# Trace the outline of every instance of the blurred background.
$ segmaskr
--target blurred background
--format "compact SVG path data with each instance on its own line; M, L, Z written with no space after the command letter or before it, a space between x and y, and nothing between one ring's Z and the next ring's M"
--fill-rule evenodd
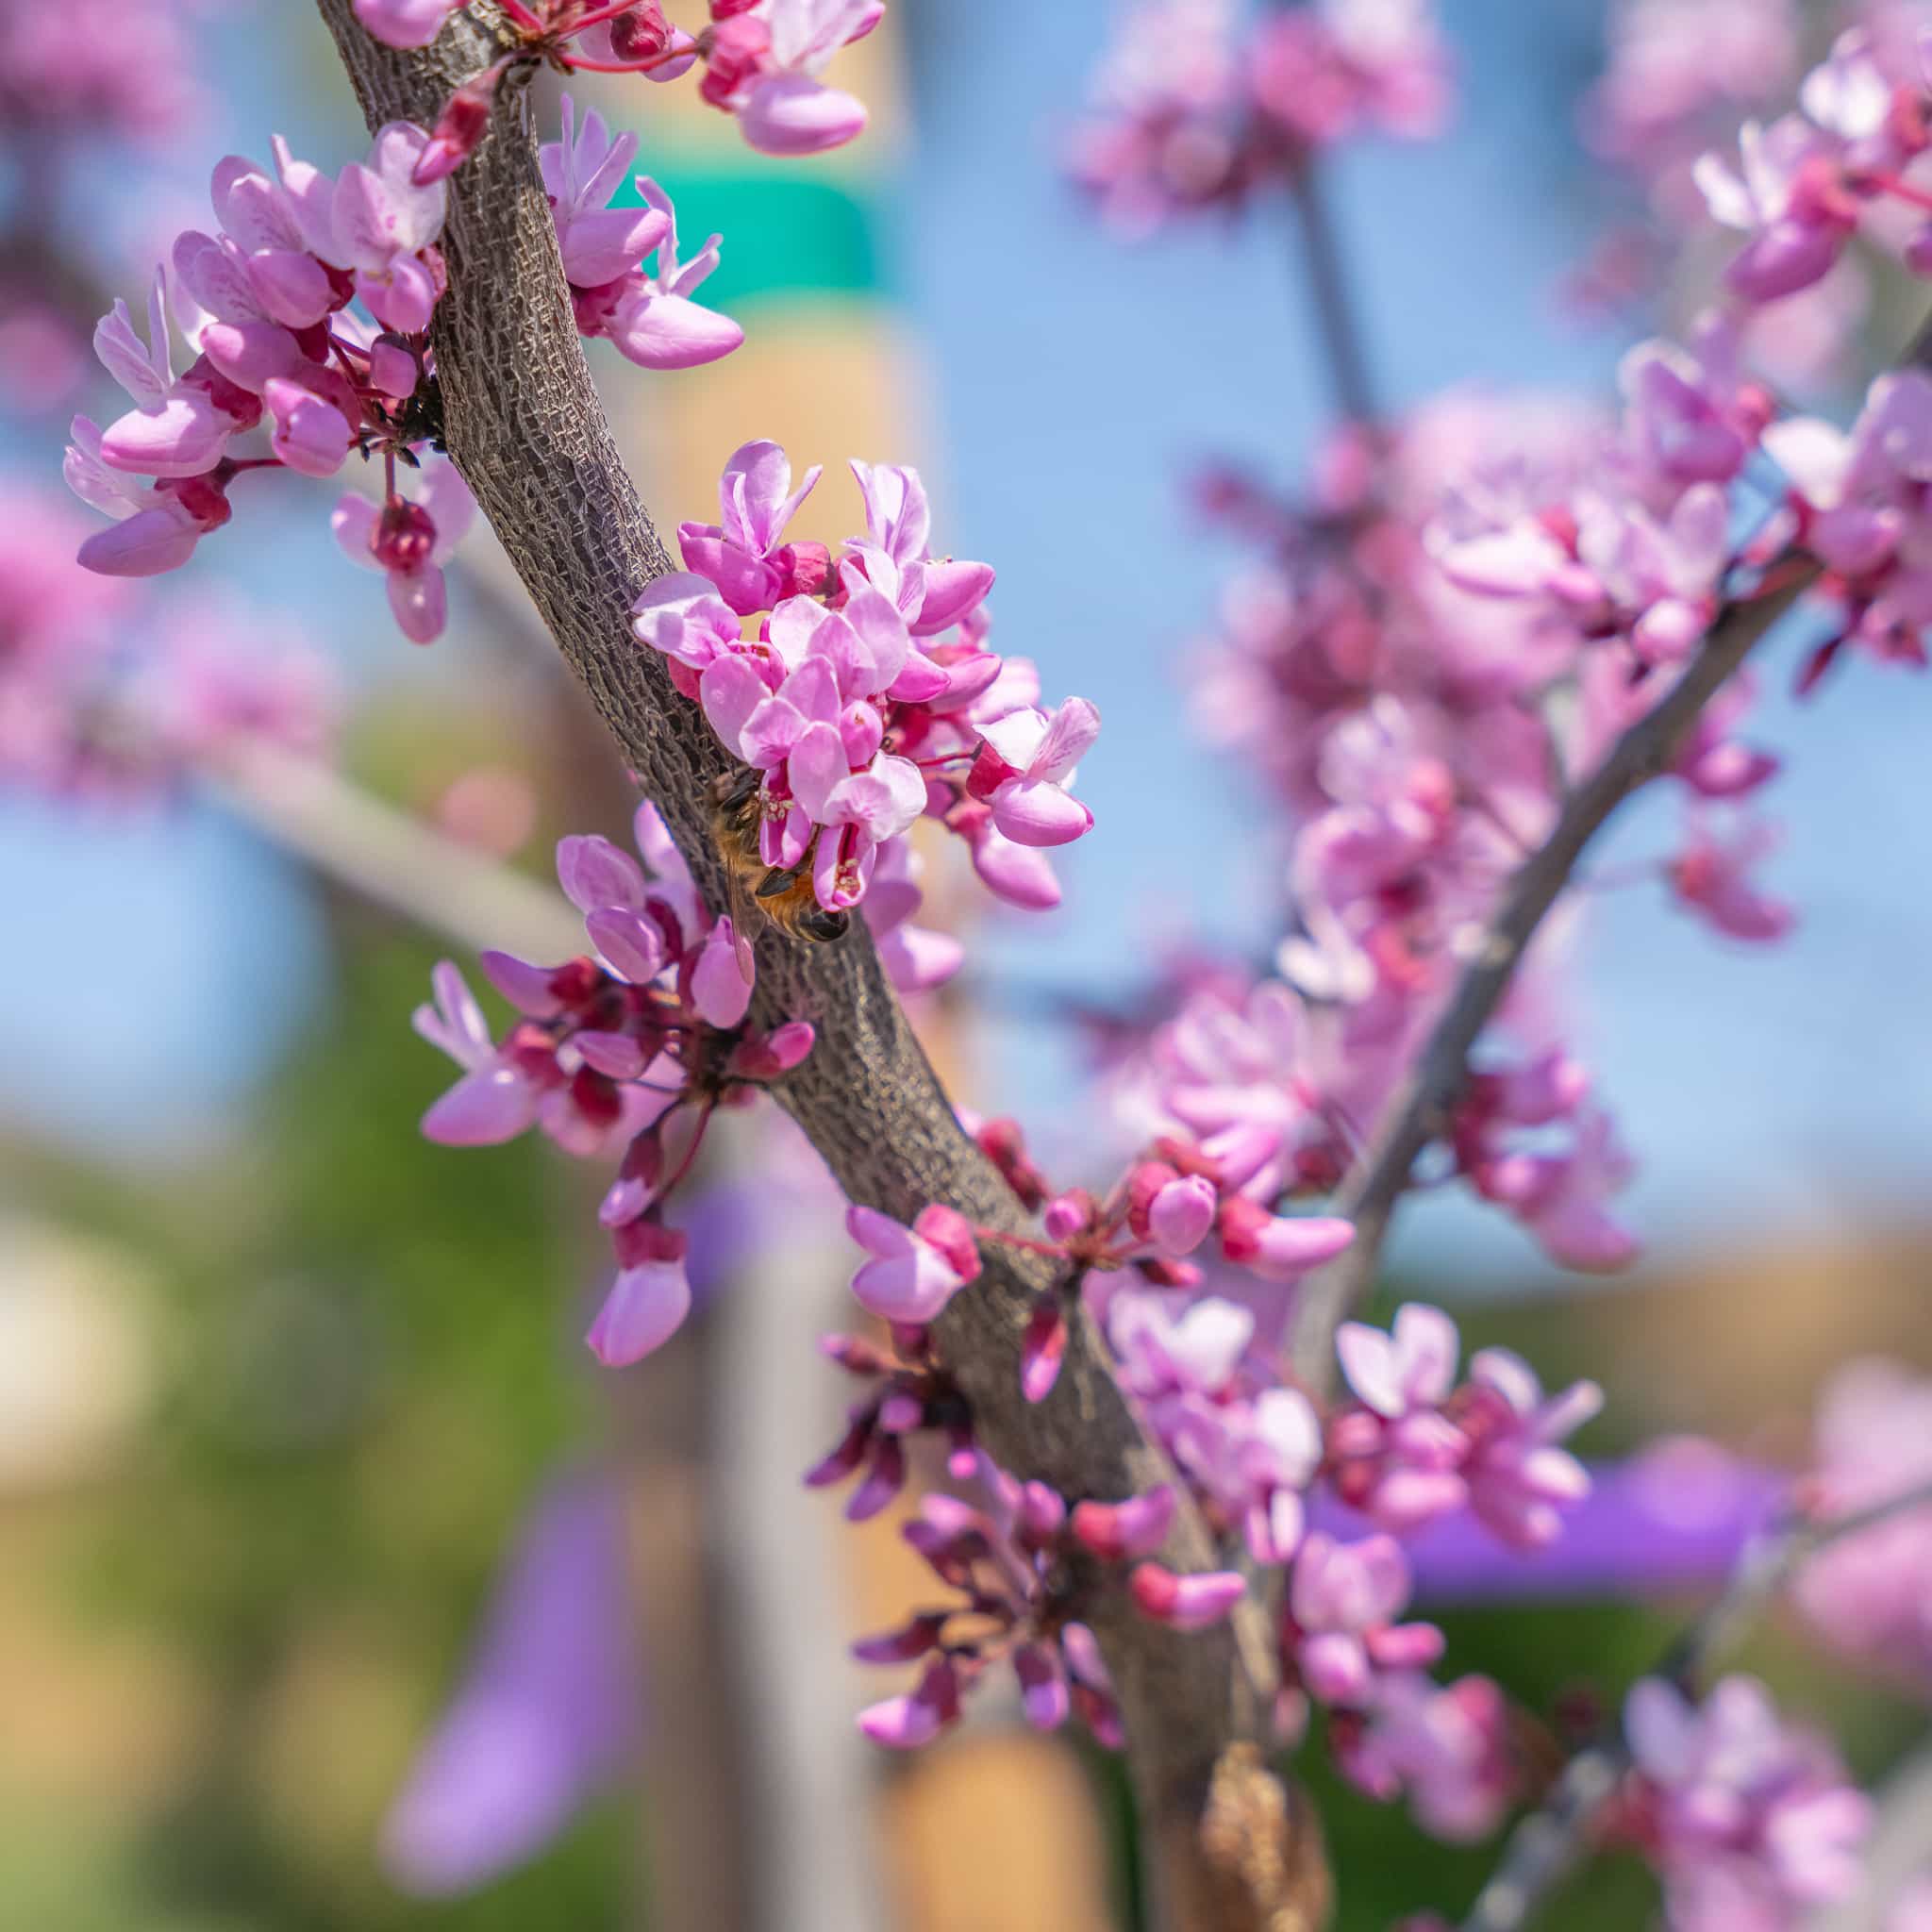
M154 6L127 49L67 48L97 86L31 84L41 0L0 0L6 201L0 216L0 1926L52 1932L368 1932L392 1927L1100 1928L1135 1923L1130 1820L1112 1767L992 1713L910 1765L860 1746L849 1714L880 1690L840 1660L849 1636L888 1624L918 1586L888 1518L853 1531L796 1477L837 1436L842 1393L810 1341L849 1319L844 1241L808 1155L777 1130L715 1165L695 1213L701 1319L635 1370L597 1373L577 1341L603 1284L591 1174L540 1143L458 1154L414 1131L449 1070L408 1030L432 965L549 914L548 848L562 830L626 831L625 779L481 529L460 554L447 636L417 652L327 539L325 489L209 543L180 579L103 590L65 562L89 523L58 478L67 415L104 400L85 328L205 208L207 167L277 132L330 168L361 151L360 121L312 12L269 0ZM1190 508L1189 478L1212 459L1291 482L1331 413L1283 208L1125 244L1092 219L1061 166L1070 119L1113 16L1104 0L898 0L842 76L874 112L863 141L810 164L765 162L680 88L586 87L724 259L706 296L744 324L746 347L698 375L599 365L628 455L661 525L708 517L724 456L756 435L828 467L801 533L834 542L862 521L844 458L916 461L933 492L937 548L995 563L998 639L1101 707L1108 729L1080 783L1100 827L1065 863L1066 906L1023 921L941 874L938 906L975 928L974 965L922 1019L966 1104L1019 1114L1045 1150L1077 1161L1082 1045L1066 1006L1131 1007L1178 931L1254 956L1278 931L1280 847L1257 789L1187 728L1177 666L1238 558ZM1767 1461L1802 1459L1813 1396L1838 1362L1875 1352L1926 1367L1932 1037L1920 1013L1932 923L1918 688L1891 675L1840 678L1802 710L1782 698L1802 639L1774 661L1760 735L1791 751L1774 884L1805 915L1783 947L1723 953L1649 893L1607 897L1581 950L1580 1026L1642 1165L1627 1206L1650 1259L1608 1289L1561 1279L1503 1219L1446 1201L1413 1213L1394 1252L1402 1290L1450 1302L1468 1335L1608 1386L1596 1454L1691 1428ZM1603 68L1606 21L1595 0L1448 0L1459 107L1441 140L1342 151L1331 196L1377 387L1398 406L1463 381L1605 392L1635 324L1561 299L1626 194L1578 141L1577 104ZM205 728L45 768L4 653L67 626L114 690L172 638L213 639L256 749ZM1454 1661L1579 1724L1653 1659L1684 1604L1608 1597L1601 1579L1544 1600L1441 1606ZM1349 1928L1467 1898L1487 1862L1324 1784ZM1877 1773L1922 1733L1924 1711L1771 1628L1750 1657ZM1648 1881L1611 1865L1565 1907L1576 1927L1637 1924ZM1639 809L1611 842L1635 855L1657 844ZM736 1176L752 1158L788 1176L755 1195Z

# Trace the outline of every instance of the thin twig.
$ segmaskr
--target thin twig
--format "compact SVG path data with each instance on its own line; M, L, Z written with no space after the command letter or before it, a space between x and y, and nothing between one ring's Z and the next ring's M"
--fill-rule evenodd
M1498 1866L1463 1922L1461 1932L1522 1932L1538 1908L1588 1853L1591 1824L1618 1788L1631 1762L1621 1724L1571 1759L1538 1809L1519 1823L1504 1848ZM1654 1673L1690 1694L1700 1692L1714 1663L1735 1645L1803 1566L1824 1548L1896 1516L1932 1506L1932 1482L1925 1481L1874 1504L1824 1520L1794 1509L1766 1530L1745 1552L1724 1591L1662 1656Z
M1469 1054L1491 1017L1538 927L1565 887L1582 853L1609 816L1633 792L1666 769L1701 709L1816 576L1817 564L1787 556L1776 589L1727 606L1678 681L1657 706L1624 732L1600 765L1570 794L1545 843L1514 873L1447 1006L1407 1078L1389 1106L1369 1148L1341 1189L1334 1210L1356 1223L1357 1240L1341 1257L1306 1281L1297 1301L1293 1336L1294 1368L1310 1387L1328 1386L1335 1329L1372 1288L1389 1223L1420 1152L1446 1124L1447 1112L1467 1079Z
M1337 398L1347 419L1359 425L1374 422L1377 412L1365 356L1359 322L1349 296L1342 261L1317 167L1311 160L1295 170L1291 184L1303 260L1317 325Z

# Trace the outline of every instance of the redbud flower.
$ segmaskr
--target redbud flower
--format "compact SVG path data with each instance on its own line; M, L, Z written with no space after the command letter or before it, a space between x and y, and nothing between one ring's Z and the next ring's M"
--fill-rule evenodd
M391 610L407 638L426 644L440 636L446 619L446 590L441 565L449 559L475 517L475 501L452 464L438 461L425 467L416 501L395 496L380 508L355 491L341 497L330 521L341 551L362 568L386 572Z
M1136 1608L1151 1620L1186 1632L1197 1632L1223 1622L1246 1591L1243 1580L1237 1572L1210 1572L1177 1574L1152 1560L1138 1563L1129 1577L1129 1591Z
M990 764L984 755L973 776L974 795L985 797L991 808L994 825L1008 838L1026 846L1052 847L1078 839L1092 826L1092 813L1068 792L1078 762L1097 738L1101 724L1097 708L1084 699L1073 698L1050 715L1027 707L984 725L982 733L993 755Z
M703 91L707 99L736 113L745 140L756 149L781 157L819 153L854 139L866 125L866 109L854 96L827 88L816 78L841 47L871 31L884 13L883 0L763 0L758 8L722 19L711 32L710 68Z
M691 1288L684 1265L689 1241L683 1232L639 1220L616 1231L620 1271L585 1340L592 1352L606 1367L620 1367L637 1361L658 1347L681 1325L691 1306Z
M1624 1732L1638 1774L1641 1840L1660 1870L1671 1924L1680 1932L1714 1932L1719 1924L1796 1925L1810 1908L1853 1895L1862 1877L1861 1849L1872 1826L1873 1806L1852 1785L1825 1740L1782 1723L1764 1687L1754 1678L1724 1677L1695 1708L1676 1687L1656 1676L1639 1680L1624 1702Z
M786 525L819 480L823 467L813 465L797 490L792 490L790 461L779 444L757 440L739 448L726 462L721 481L721 525L682 524L678 530L679 545L687 569L709 580L731 609L744 615L774 607L787 592L791 567L781 540Z
M933 1321L957 1291L977 1277L982 1265L970 1226L957 1211L936 1203L923 1210L909 1228L869 1208L855 1204L847 1209L847 1228L853 1239L874 1257L859 1268L852 1283L854 1294L870 1311L897 1324L923 1324Z
M464 0L353 0L353 10L363 26L376 39L398 49L428 46L450 16L462 7Z
M1324 1704L1357 1707L1369 1697L1377 1669L1424 1670L1440 1658L1444 1646L1441 1631L1426 1624L1397 1624L1394 1621L1408 1602L1411 1585L1407 1562L1392 1537L1378 1536L1347 1545L1322 1532L1313 1532L1301 1543L1290 1589L1289 1610L1295 1631L1295 1660L1302 1682Z
M1172 1486L1164 1483L1144 1494L1113 1504L1086 1499L1074 1507L1070 1521L1074 1537L1091 1552L1104 1560L1116 1561L1152 1556L1165 1541L1175 1512L1176 1499Z

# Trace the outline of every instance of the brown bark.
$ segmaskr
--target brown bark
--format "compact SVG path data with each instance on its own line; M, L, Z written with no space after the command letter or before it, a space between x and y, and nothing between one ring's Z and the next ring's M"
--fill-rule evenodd
M675 692L659 658L632 640L626 617L637 593L670 562L612 441L572 319L521 87L502 89L491 137L452 179L443 244L450 279L434 328L450 450L551 632L715 905L723 879L707 824L707 786L728 763L695 706ZM1326 1893L1317 1840L1301 1801L1268 1767L1260 1751L1273 1689L1273 1647L1258 1607L1247 1607L1224 1628L1181 1637L1137 1617L1115 1577L1103 1581L1091 1620L1117 1683L1144 1822L1154 1894L1177 1932L1294 1932L1319 1919ZM862 923L841 943L809 947L769 934L758 944L757 1019L809 1018L819 1041L778 1093L851 1199L908 1221L929 1201L948 1202L983 1225L1023 1226L1017 1203L958 1124L881 970ZM1019 1343L1039 1265L994 1250L979 1282L956 1299L937 1326L941 1355L973 1403L980 1439L1003 1466L1074 1497L1118 1498L1145 1490L1172 1474L1113 1380L1091 1324L1078 1324L1053 1396L1035 1407L1019 1393ZM348 0L319 0L372 127L397 118L431 125L449 92L504 50L488 0L455 17L430 49L402 53L378 44L355 22ZM1217 1554L1199 1516L1184 1509L1163 1557L1177 1569L1213 1568Z

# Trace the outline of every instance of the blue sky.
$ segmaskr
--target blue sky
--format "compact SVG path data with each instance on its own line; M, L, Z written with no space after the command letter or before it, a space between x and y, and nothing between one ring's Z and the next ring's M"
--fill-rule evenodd
M1327 408L1283 212L1127 247L1091 223L1055 170L1067 77L1087 68L1108 10L1101 0L924 6L916 128L886 238L892 282L930 346L939 446L925 452L943 545L999 566L996 643L1041 658L1050 688L1096 699L1107 728L1081 778L1099 829L1066 859L1069 907L1050 923L1001 924L991 950L996 974L1102 994L1130 986L1147 956L1150 907L1179 880L1200 923L1252 949L1276 903L1266 825L1240 774L1187 738L1174 663L1234 561L1181 508L1180 479L1201 457L1227 454L1291 478ZM1915 1189L1932 1120L1932 1034L1920 1020L1932 835L1922 803L1924 685L1860 662L1802 709L1774 697L1757 734L1791 755L1774 802L1788 835L1773 876L1806 914L1793 941L1759 954L1724 947L1641 891L1609 898L1593 917L1577 1006L1581 1040L1645 1165L1631 1214L1660 1241L1825 1224ZM320 917L300 874L210 813L180 825L68 821L42 808L0 807L0 902L10 909L0 1032L11 1108L66 1133L118 1132L147 1157L214 1121L326 991ZM1578 3L1543 8L1473 3L1445 9L1465 81L1457 132L1437 145L1353 150L1334 172L1333 196L1378 387L1399 405L1462 379L1604 388L1621 343L1561 324L1551 288L1582 250L1593 205L1564 117L1589 68L1592 8ZM218 138L258 152L271 124L341 151L297 63L255 24L210 29L235 64ZM348 584L309 519L224 553L263 597L318 592L353 613L352 660L388 662L373 578ZM1411 1217L1411 1253L1440 1242L1504 1282L1536 1265L1525 1243L1489 1215L1433 1207ZM1007 1037L988 1084L1052 1132L1066 1068L1054 1041L1031 1026ZM58 959L69 998L103 1021L59 1037L46 1024L45 974ZM1672 828L1654 804L1617 827L1613 855L1660 852ZM409 675L460 675L460 666L408 656ZM1781 688L1794 657L1789 641L1770 661ZM8 459L44 461L44 448L21 442Z

